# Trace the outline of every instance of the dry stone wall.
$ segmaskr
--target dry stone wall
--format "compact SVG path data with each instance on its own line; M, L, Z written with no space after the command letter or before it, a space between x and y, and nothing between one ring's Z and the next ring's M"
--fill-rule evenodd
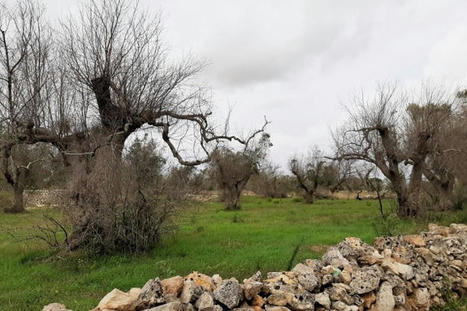
M308 260L295 266L291 271L279 272L271 272L264 276L259 272L241 282L234 278L224 279L218 275L210 276L194 272L184 277L178 276L162 280L158 278L149 280L142 288L134 288L127 292L116 289L107 294L93 311L182 311L186 310L215 311L229 310L246 311L328 310L343 311L392 311L429 310L433 304L444 304L440 290L447 285L459 295L465 295L467 288L467 225L453 224L448 227L429 225L429 231L416 235L377 238L373 246L368 245L357 238L347 238L336 246L329 248L320 260ZM64 305L53 304L45 307L44 311L62 311L67 310Z

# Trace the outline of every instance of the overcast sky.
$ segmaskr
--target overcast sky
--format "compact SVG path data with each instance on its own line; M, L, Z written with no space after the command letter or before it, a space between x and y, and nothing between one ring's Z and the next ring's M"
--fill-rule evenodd
M325 149L330 147L330 129L335 128L345 117L344 107L352 96L363 90L370 92L381 82L396 82L402 86L416 86L427 80L452 88L467 86L467 1L461 0L379 1L247 0L142 0L141 4L145 9L161 13L166 44L175 56L192 55L209 63L200 79L212 87L214 104L218 113L223 115L229 107L233 108L233 129L246 129L261 125L264 114L272 123L269 128L274 146L270 157L284 167L289 156L316 144ZM77 11L78 0L45 0L50 18L58 18Z

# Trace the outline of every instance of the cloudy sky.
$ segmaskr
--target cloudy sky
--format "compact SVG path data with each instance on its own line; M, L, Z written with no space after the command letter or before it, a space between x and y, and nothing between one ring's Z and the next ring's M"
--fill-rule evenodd
M144 9L161 13L164 29L164 39L174 56L192 55L209 63L199 79L211 86L213 101L219 115L224 115L231 106L233 129L246 129L261 125L264 114L272 123L269 128L274 144L271 156L274 161L284 166L289 156L316 144L325 149L330 147L330 129L335 128L345 117L345 107L354 94L362 91L371 92L379 83L396 82L403 87L415 87L426 80L450 88L467 87L467 1L461 0L378 1L250 0L140 0ZM77 11L77 0L43 0L48 7L50 18L55 19Z

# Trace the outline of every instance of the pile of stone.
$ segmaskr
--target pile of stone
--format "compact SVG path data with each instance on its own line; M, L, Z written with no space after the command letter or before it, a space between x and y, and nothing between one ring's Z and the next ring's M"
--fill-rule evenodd
M377 238L373 246L363 243L359 238L347 238L335 247L330 247L320 260L307 260L286 272L269 272L264 278L259 271L251 277L240 282L234 278L223 279L218 275L209 276L195 272L184 277L178 276L162 280L158 278L149 280L141 289L135 287L126 293L116 289L107 294L93 311L180 311L184 310L219 311L225 310L252 311L322 310L351 311L371 310L376 311L392 311L429 310L432 304L444 304L440 290L448 286L459 295L464 295L467 290L467 225L453 224L448 227L429 225L429 231L416 235ZM64 306L55 304L54 309L43 310L67 310Z

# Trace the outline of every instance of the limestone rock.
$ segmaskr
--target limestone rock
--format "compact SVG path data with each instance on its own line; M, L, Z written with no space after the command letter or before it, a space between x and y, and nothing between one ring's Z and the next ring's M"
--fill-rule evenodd
M194 302L202 295L203 291L203 287L198 285L191 279L185 279L182 291L180 295L180 302L184 303L184 304L192 302Z
M65 305L58 303L52 303L43 307L42 311L72 311L68 309L67 309Z
M425 241L421 235L406 235L405 237L404 235L404 240L413 245L417 247L424 247L426 246L426 242Z
M416 310L425 311L429 310L430 306L430 296L429 292L427 288L417 288L416 290L415 288L413 295L410 300L410 303Z
M183 304L177 301L173 302L172 302L159 306L150 309L144 310L147 311L184 311L183 308Z
M299 284L303 286L303 288L310 292L314 290L315 288L319 287L321 282L319 278L317 277L312 273L304 273L306 274L301 274L298 276L298 280Z
M348 305L353 304L354 300L349 294L349 292L351 289L348 285L341 283L334 283L331 285L333 286L328 289L328 293L331 300L334 301L341 301Z
M138 298L137 305L140 308L149 308L157 304L165 302L163 295L162 288L159 278L151 279L147 281L145 285L144 285Z
M392 285L388 282L383 282L381 285L376 297L376 301L375 306L377 311L391 311L394 309L395 305L395 300L392 291Z
M234 307L238 306L243 297L243 291L241 286L236 279L232 278L233 279L225 280L214 292L214 296L215 300L221 303L230 309L234 308Z
M381 265L383 268L388 270L402 277L403 279L408 280L412 279L414 276L414 272L412 267L408 265L397 262L390 258L385 258L382 263Z
M362 296L364 303L363 301L363 306L367 309L368 309L375 303L376 299L376 294L375 296L374 292L369 292L371 293L367 293Z
M206 310L208 310L214 307L214 300L211 294L207 292L204 292L197 300L195 305L197 309L201 311Z
M138 299L140 295L142 290L138 288L133 288L127 293L122 291L118 289L114 289L105 296L102 299L97 306L97 310L106 310L106 309L118 311L134 311L136 308Z
M373 266L369 267L365 267L358 269L353 272L353 278L349 285L355 293L360 294L364 294L376 290L379 286L382 274L381 270Z
M288 298L288 304L292 309L293 310L313 310L314 308L315 299L314 295L304 290L297 290L293 295L289 295Z
M251 304L253 306L262 307L265 303L265 302L264 298L259 295L257 295L252 299Z
M320 293L316 295L315 296L315 302L316 302L322 306L329 310L331 306L331 301L329 295L325 292L321 293Z
M285 306L291 298L290 296L293 294L289 293L281 292L277 292L272 294L267 298L267 303L278 306Z
M177 297L181 292L183 288L184 284L184 280L185 279L180 276L175 276L161 281L161 284L164 296L173 296Z
M261 281L261 273L262 272L258 271L253 276L248 279L243 280L243 287L244 295L247 300L251 300L253 298L261 291L263 287L263 283Z
M327 251L322 257L322 258L324 264L331 265L338 268L342 268L348 265L350 265L349 261L345 258L343 256L340 252L337 247L330 247Z
M211 277L207 275L194 271L194 272L190 274L185 277L185 280L189 280L194 281L194 282L197 286L201 286L205 291L212 291L215 289L215 285Z

